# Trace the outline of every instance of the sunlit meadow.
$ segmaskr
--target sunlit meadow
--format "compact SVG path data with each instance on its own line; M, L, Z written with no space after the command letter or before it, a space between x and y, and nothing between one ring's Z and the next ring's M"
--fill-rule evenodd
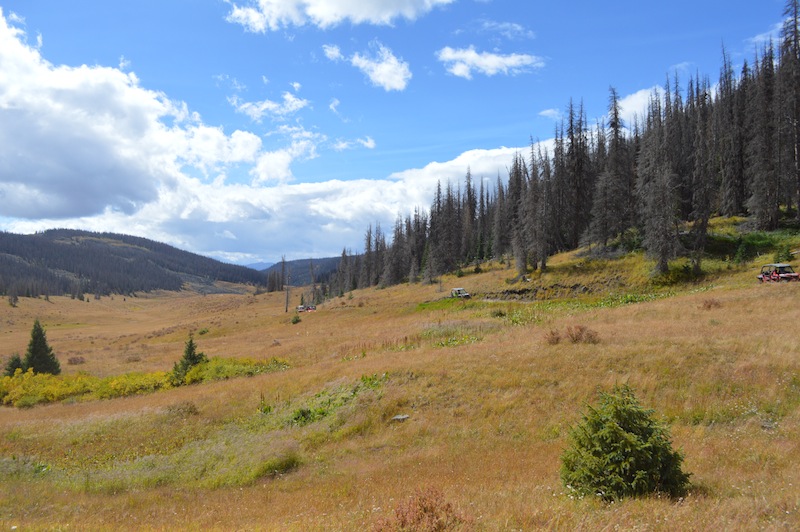
M157 294L78 301L67 298L20 299L18 307L0 306L2 356L24 353L33 320L39 318L67 377L83 374L99 378L170 371L190 333L206 356L233 360L282 361L287 367L247 377L235 377L109 399L75 398L24 408L0 407L0 527L75 529L186 529L345 530L386 529L425 496L437 500L464 530L599 529L689 530L799 529L800 521L800 284L756 284L757 263L709 262L707 277L694 283L655 282L649 275L651 265L636 254L602 262L573 255L556 257L547 273L534 272L529 282L515 281L507 264L484 265L482 272L442 278L441 283L355 291L292 319L302 289L290 292L290 311L285 313L285 294L235 295ZM654 497L609 503L571 497L559 480L560 457L567 443L567 432L597 393L627 383L642 403L670 426L674 446L683 451L693 487L683 500ZM471 301L446 298L455 285L474 293Z

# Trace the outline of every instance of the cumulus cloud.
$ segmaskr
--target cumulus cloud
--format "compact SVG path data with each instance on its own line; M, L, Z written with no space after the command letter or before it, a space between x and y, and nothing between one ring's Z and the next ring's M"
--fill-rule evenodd
M363 55L359 53L354 54L351 59L351 64L363 72L374 86L380 87L387 91L401 91L406 88L412 76L408 63L396 57L391 50L380 43L376 43L377 51L374 55Z
M135 74L111 67L54 65L45 60L37 49L27 45L23 30L9 25L0 11L0 106L0 198L5 216L20 219L56 220L77 219L117 212L127 216L137 215L185 182L184 170L199 176L217 175L231 167L242 164L253 165L253 179L287 178L293 157L314 157L317 138L278 128L277 133L287 139L285 148L265 151L261 138L251 132L238 130L228 135L221 128L206 125L181 102L174 102L162 93L143 88ZM287 93L282 104L239 104L240 109L256 117L271 112L281 116L303 107L307 102ZM262 168L269 156L280 159L282 164L271 173Z
M227 17L227 21L242 25L246 31L261 33L278 30L292 26L301 26L309 24L325 29L347 22L355 24L391 25L398 18L413 20L429 12L438 6L450 4L455 0L372 0L367 2L355 0L247 0L239 4L231 1L231 10Z
M23 31L11 26L0 15L0 102L0 200L5 214L18 217L65 216L100 212L107 207L131 213L138 205L156 198L159 186L171 180L170 169L175 167L171 152L180 142L187 141L160 120L167 117L179 122L185 118L184 109L170 101L162 94L141 88L136 77L113 68L54 66L44 60L38 50L25 45ZM160 140L168 143L166 148L160 148Z
M371 44L372 53L356 53L349 57L350 64L363 72L374 86L382 88L387 91L397 90L401 91L406 88L412 76L409 64L401 59L396 57L390 49L376 41ZM345 57L338 46L327 44L323 46L323 52L328 59L335 62L343 61Z
M490 77L499 74L514 75L524 73L545 66L542 58L533 55L523 54L500 54L485 52L477 52L474 46L466 48L456 49L447 46L437 52L437 59L444 64L448 72L456 76L472 80L473 71Z
M299 126L282 126L270 135L279 136L288 140L284 147L271 151L264 152L258 156L255 166L251 169L250 174L253 178L252 184L256 186L271 182L285 183L294 179L291 167L296 160L309 160L318 157L317 147L327 139L324 135L307 130Z
M299 161L318 157L320 147L333 145L322 132L283 122L263 136L241 129L228 134L223 128L206 124L183 103L170 100L165 94L142 87L135 74L111 67L54 65L45 60L37 49L26 44L23 30L10 26L0 14L0 229L23 234L58 227L116 232L142 236L222 259L243 263L277 259L288 250L297 250L289 259L340 254L343 246L359 251L366 226L377 221L389 226L398 214L410 213L414 206L428 207L438 180L460 182L470 167L474 178L494 179L505 171L516 149L474 150L451 160L397 173L381 180L327 181L315 183L294 183L291 167ZM347 143L354 149L372 149L376 141L365 135ZM285 97L275 108L291 109L293 100ZM235 172L250 180L230 179Z
M659 98L663 98L664 91L662 87L654 86L654 87L643 89L619 99L622 120L627 128L631 128L637 118L641 120L645 117L650 101L654 94Z

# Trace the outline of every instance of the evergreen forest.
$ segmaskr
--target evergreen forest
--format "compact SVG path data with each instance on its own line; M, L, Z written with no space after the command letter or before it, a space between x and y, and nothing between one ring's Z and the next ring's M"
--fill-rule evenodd
M692 272L699 275L708 237L709 220L715 216L744 216L752 230L775 230L781 225L800 225L800 1L788 0L779 39L757 46L753 58L736 69L723 46L719 76L716 80L698 73L683 81L677 73L667 75L663 87L652 92L645 114L629 123L623 121L619 94L614 87L609 88L607 116L590 125L583 104L570 100L565 117L556 125L550 149L532 138L528 153L517 153L509 164L508 176L496 176L496 184L472 177L468 168L463 184L439 183L431 207L398 217L389 235L377 223L366 230L363 255L343 250L338 270L330 277L329 294L333 297L361 287L433 280L444 272L459 272L491 259L507 259L523 277L527 271L546 268L549 255L587 245L597 256L641 248L654 260L656 273L667 273L671 258L689 256Z

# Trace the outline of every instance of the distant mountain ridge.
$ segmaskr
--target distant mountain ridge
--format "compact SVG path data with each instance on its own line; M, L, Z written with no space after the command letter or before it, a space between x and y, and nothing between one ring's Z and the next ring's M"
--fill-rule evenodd
M266 284L266 273L243 266L228 264L144 238L112 233L98 233L78 230L54 229L31 235L24 235L0 232L0 294L20 296L107 294L129 294L159 290L177 291L189 287L208 292L219 291L213 284L217 281L262 286Z
M264 271L274 265L274 263L268 262L256 262L258 263L247 264L246 267L256 270L260 271Z
M285 261L287 279L285 280L286 284L297 286L307 286L313 283L325 283L337 269L341 261L341 257L329 257L327 258L303 259ZM273 275L280 275L283 266L281 261L272 265L263 272L268 276ZM312 268L314 273L312 280Z

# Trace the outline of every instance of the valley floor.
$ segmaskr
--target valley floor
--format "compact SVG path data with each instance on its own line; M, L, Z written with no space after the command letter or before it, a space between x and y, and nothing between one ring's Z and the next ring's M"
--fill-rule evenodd
M532 302L484 301L480 295L502 285L509 272L497 270L428 286L420 285L358 291L330 301L292 323L293 312L285 313L285 294L237 295L162 294L81 302L64 298L20 299L18 307L0 307L2 354L24 353L33 320L39 318L66 374L82 371L97 375L170 370L191 331L199 349L210 356L285 360L291 367L281 372L183 387L115 400L58 403L25 409L0 407L0 529L176 529L363 530L390 524L400 508L416 495L441 496L437 509L460 522L463 529L488 530L566 529L571 530L800 530L800 283L760 285L745 271L676 293L637 298L603 297ZM560 482L559 469L568 431L599 392L626 382L642 402L670 425L674 446L683 451L693 487L685 499L649 498L608 503L572 497ZM450 285L466 287L477 296L469 301L445 299ZM573 343L569 335L581 330L592 334ZM67 364L69 357L82 357L82 364Z

